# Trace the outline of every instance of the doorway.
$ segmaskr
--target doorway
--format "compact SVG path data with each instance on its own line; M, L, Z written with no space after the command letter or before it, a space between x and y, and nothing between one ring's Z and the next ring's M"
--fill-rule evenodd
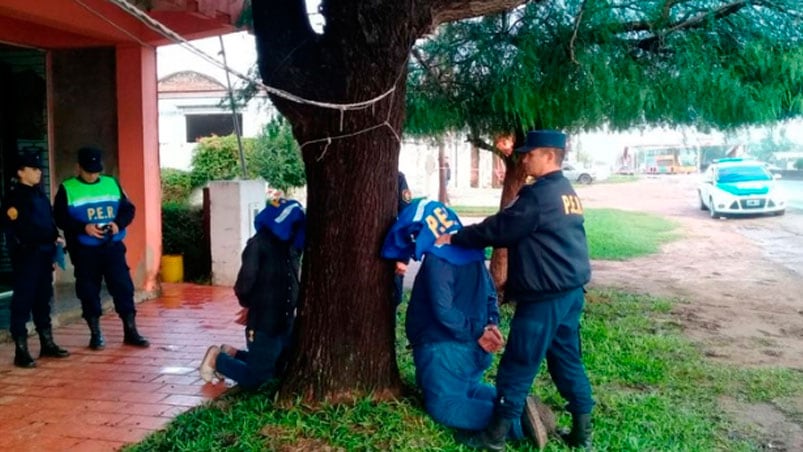
M4 197L13 183L13 179L16 175L13 162L17 153L26 148L38 149L42 154L43 167L42 187L46 194L50 195L50 172L48 167L47 106L46 53L40 50L0 44L0 196ZM0 294L0 328L8 328L9 305L11 296L11 266L4 235L0 234Z

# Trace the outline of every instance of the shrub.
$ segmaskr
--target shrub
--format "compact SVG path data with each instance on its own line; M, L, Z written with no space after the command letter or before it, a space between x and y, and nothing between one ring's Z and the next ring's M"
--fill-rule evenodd
M211 261L209 239L206 235L203 220L203 207L193 207L184 203L168 202L162 204L162 245L164 254L182 254L184 258L184 273L186 281L208 281L211 274Z
M191 159L191 182L193 187L200 187L212 180L230 180L241 175L239 155L239 149L236 136L231 135L222 137L218 136L205 137L200 139ZM251 138L242 138L243 149L246 156L253 153L255 139Z
M798 170L803 170L803 158L799 158L801 159L797 159L794 164L794 168Z
M306 182L305 172L298 144L293 136L290 124L280 116L266 125L258 138L242 138L243 150L246 163L246 177L251 179L262 178L272 187L285 191L291 188L303 186ZM239 153L236 136L231 135L222 137L216 136L201 138L193 154L190 178L192 187L202 186L212 180L230 180L241 176Z
M282 117L278 117L266 125L257 140L253 155L249 159L249 169L268 182L270 186L286 192L290 188L303 186L306 182L306 176L299 146L294 137L289 122Z
M186 171L170 168L165 168L161 170L162 202L175 202L182 203L187 201L192 190L192 186L190 173Z

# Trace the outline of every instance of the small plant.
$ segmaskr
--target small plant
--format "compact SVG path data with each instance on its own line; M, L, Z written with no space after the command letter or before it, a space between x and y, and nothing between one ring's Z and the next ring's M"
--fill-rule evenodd
M794 168L797 170L803 170L803 158L800 158L796 160L794 164Z

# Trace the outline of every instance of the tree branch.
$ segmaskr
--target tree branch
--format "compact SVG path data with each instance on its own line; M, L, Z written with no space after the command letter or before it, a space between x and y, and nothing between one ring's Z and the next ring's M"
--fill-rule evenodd
M575 44L583 14L584 14L586 4L586 0L584 0L581 4L578 12L576 16L572 36L569 43L570 59L575 65L579 65L575 55Z
M418 24L417 29L421 30L425 32L433 30L440 24L453 21L503 12L527 3L527 0L436 0L432 1L422 0L415 0L416 4L416 10L429 10L428 17L424 18L425 23ZM544 0L534 0L533 3L540 2Z
M504 160L507 156L503 152L493 145L480 138L476 132L472 130L466 141L480 149L486 150L491 152Z

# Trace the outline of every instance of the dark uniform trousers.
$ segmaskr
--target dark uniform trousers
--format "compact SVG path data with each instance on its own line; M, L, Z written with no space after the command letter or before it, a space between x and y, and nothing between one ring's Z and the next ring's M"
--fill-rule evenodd
M54 245L41 245L37 246L22 246L15 250L12 260L12 270L14 279L12 300L10 311L10 331L13 337L27 337L27 331L26 324L32 312L35 325L38 331L51 328L50 309L50 304L53 294L53 263Z
M528 393L542 361L546 357L550 375L563 398L568 401L567 410L574 415L590 413L594 405L591 395L591 387L581 360L579 321L584 303L584 292L582 287L539 301L517 303L505 352L502 356L496 379L499 402L496 409L499 416L506 419L517 419L521 416Z
M115 310L121 317L136 312L133 299L134 289L125 257L126 249L122 242L110 242L96 247L77 245L70 248L71 259L75 268L76 294L81 301L83 317L87 319L100 317L102 313L100 298L101 281L105 279L108 290L113 298Z

